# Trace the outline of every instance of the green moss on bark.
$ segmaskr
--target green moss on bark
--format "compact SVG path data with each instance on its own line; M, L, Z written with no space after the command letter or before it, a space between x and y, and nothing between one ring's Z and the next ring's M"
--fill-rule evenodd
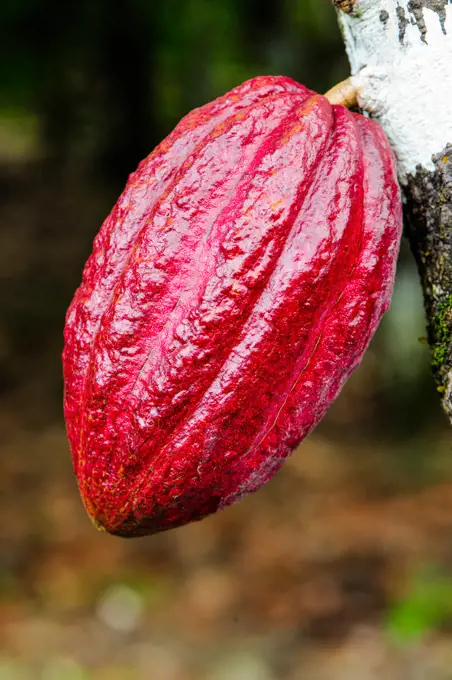
M443 394L443 407L452 419L452 145L448 145L442 152L433 158L435 169L431 172L419 168L414 176L410 177L405 192L406 199L407 233L411 247L417 262L423 288L428 330L428 339L432 352L432 369L437 385L438 391Z

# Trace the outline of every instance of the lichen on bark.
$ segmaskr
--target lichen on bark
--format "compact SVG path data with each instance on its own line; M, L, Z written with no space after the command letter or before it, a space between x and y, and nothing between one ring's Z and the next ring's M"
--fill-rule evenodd
M448 415L452 417L452 143L433 157L435 169L431 172L419 167L414 175L409 176L405 190L406 202L405 209L408 238L419 269L423 288L427 322L428 338L432 351L432 367L438 390L443 396L443 406Z

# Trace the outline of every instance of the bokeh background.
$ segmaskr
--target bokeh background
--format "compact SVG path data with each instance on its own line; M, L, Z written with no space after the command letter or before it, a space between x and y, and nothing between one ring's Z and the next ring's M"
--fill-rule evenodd
M0 587L0 680L293 680L452 679L452 437L429 375L420 286L408 248L403 246L393 304L363 362L322 423L266 488L235 506L200 523L154 537L127 541L96 532L82 508L72 471L62 416L61 348L64 317L95 234L130 173L187 111L257 74L286 74L321 92L347 75L347 62L330 0L114 0L2 0L0 7Z

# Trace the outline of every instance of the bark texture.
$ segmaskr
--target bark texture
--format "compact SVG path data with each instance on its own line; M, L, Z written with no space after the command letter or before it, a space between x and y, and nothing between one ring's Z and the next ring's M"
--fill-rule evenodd
M404 191L406 199L405 212L406 218L406 230L422 281L427 322L428 339L432 352L432 368L438 390L442 396L443 407L452 421L452 145L448 145L442 152L433 157L435 168L433 172L426 170L420 166L415 174L409 176Z
M334 0L352 70L352 80L360 93L358 98L361 108L377 119L385 130L398 159L398 173L404 196L405 232L416 260L423 288L427 325L427 335L432 354L432 369L444 410L452 422L452 0Z

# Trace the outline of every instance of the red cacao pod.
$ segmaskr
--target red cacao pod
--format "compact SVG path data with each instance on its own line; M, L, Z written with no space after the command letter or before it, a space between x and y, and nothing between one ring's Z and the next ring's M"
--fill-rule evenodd
M284 77L260 77L245 83L215 101L190 113L132 174L121 197L100 230L66 319L64 356L65 412L74 465L84 503L97 524L115 535L130 536L152 533L198 520L263 485L319 421L362 356L390 300L401 231L401 205L392 152L379 126Z

